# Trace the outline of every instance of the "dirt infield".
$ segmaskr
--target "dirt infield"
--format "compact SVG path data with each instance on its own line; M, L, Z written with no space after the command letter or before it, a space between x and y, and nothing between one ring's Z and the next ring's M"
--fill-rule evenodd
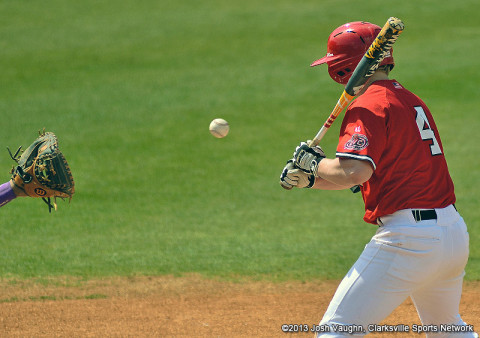
M182 336L186 335L211 337L244 336L252 337L259 336L281 337L288 336L312 336L312 333L282 333L282 324L305 324L312 325L318 323L336 288L338 281L273 283L265 282L229 282L205 279L197 276L182 277L149 277L117 278L85 281L68 278L59 278L52 280L23 281L7 280L0 281L0 337L139 337ZM466 322L480 329L480 282L466 282L460 311ZM383 324L404 325L420 324L411 301L407 300L404 304L388 317ZM372 337L421 337L425 335L409 333L396 334L385 333L368 335Z

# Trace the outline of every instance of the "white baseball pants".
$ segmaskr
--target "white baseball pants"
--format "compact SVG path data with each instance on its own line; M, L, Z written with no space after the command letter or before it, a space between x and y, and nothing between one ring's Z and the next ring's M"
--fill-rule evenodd
M349 336L353 333L360 336L368 334L372 324L379 324L408 297L412 298L422 323L421 327L428 337L479 337L473 332L454 333L450 332L471 328L461 320L459 309L465 267L468 259L469 249L469 237L465 222L452 205L443 209L436 209L437 219L420 221L414 219L411 209L401 210L379 219L380 227L356 262L341 282L319 326L329 328L328 332L318 333L318 337L336 337ZM387 323L395 326L403 323Z

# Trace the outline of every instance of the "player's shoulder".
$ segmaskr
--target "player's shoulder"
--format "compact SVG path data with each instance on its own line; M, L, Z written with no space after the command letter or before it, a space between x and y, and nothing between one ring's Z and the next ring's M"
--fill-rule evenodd
M404 97L413 96L418 97L414 93L408 90L405 86L395 79L385 80L377 81L371 85L368 89L371 89L371 93L375 93L378 95L384 95L388 99L400 97Z
M425 105L421 98L416 94L409 90L397 80L393 79L380 84L377 88L377 90L380 90L385 93L387 101L394 105L400 105L404 104L409 105Z
M354 100L355 105L352 105L352 108L357 107L364 107L368 109L380 109L387 108L394 102L403 97L416 96L407 89L395 79L389 79L387 80L382 80L376 81L369 86L365 92Z
M393 79L387 79L385 80L380 80L376 81L369 86L366 92L370 95L385 95L392 92L399 93L404 91L408 92L403 85L400 84L397 80Z
M381 110L389 105L389 90L384 83L376 83L381 81L377 81L370 85L364 93L356 97L350 106L349 110L364 110L376 111ZM384 80L380 82L385 82Z

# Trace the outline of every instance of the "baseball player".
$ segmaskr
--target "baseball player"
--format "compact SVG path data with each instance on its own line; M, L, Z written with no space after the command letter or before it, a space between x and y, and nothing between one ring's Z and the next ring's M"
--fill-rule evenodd
M432 115L423 101L397 81L389 78L389 73L394 66L393 55L391 51L347 109L341 127L335 158L326 158L320 147L309 147L304 141L296 147L293 158L289 160L281 175L281 184L288 187L336 190L360 187L365 206L364 221L378 226L376 233L340 284L320 323L321 331L317 336L334 337L353 334L365 335L384 319L408 297L412 299L428 337L478 337L471 327L461 320L459 309L464 271L469 253L469 236L466 226L455 205L454 185L449 174L440 137ZM338 27L329 36L326 56L314 62L312 66L326 63L331 78L344 86L362 57L381 29L379 26L366 22L351 22Z

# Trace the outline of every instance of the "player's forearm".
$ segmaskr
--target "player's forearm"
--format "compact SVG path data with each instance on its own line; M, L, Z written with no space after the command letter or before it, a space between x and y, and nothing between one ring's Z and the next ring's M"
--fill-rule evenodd
M326 159L321 160L318 166L318 176L334 185L330 187L339 186L342 190L356 185L360 185L367 181L371 176L373 172L373 169L369 163L364 161L349 159L341 159L337 158L333 159ZM325 183L324 183L327 188L329 186ZM334 190L333 188L328 190Z
M5 184L0 185L0 207L6 204L15 198L16 198L16 195L10 182L3 183Z
M324 179L317 177L315 181L315 183L312 187L313 189L328 190L343 190L351 188L348 186L339 185Z

